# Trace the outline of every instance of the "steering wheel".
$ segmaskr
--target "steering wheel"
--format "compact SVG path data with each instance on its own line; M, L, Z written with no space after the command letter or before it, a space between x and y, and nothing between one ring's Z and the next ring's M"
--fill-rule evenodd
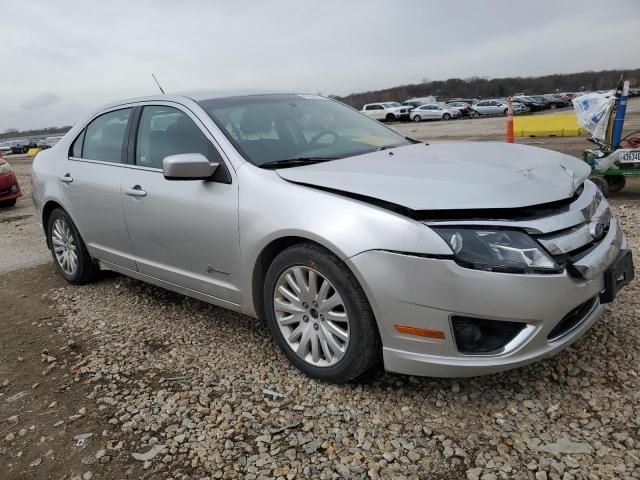
M337 133L331 130L324 129L317 133L309 142L310 145L314 145L323 137L327 135L331 135L335 138L334 139L332 143L333 144L339 136Z

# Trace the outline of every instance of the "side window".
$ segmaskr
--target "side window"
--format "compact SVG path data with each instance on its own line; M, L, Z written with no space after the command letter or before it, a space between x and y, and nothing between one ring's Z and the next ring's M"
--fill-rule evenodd
M93 120L85 129L80 158L103 161L117 163L123 163L122 151L124 142L126 128L132 109L129 108L110 112L102 115Z
M381 105L371 105L370 108L372 110L382 110L385 108Z
M221 162L220 155L196 124L184 113L176 108L164 106L145 106L142 111L138 128L135 155L137 165L161 169L164 158L171 155L191 153L201 153L211 161Z
M74 141L71 147L70 152L70 156L73 157L77 158L81 158L82 155L83 139L84 141L85 131L84 129L77 137Z

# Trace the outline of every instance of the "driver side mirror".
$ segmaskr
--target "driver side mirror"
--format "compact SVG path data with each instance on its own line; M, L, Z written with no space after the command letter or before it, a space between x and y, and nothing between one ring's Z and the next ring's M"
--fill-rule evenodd
M211 162L203 155L199 153L191 153L187 154L180 154L168 156L163 159L163 174L166 179L171 180L206 180L212 177L219 166L219 163Z

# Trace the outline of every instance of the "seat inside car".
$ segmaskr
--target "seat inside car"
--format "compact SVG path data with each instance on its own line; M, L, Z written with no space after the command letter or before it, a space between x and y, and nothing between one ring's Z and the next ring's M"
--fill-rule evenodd
M279 136L280 129L275 129L273 111L261 105L257 105L247 108L243 113L240 123L240 129L242 136L239 142L244 150L251 156L258 156L263 158L267 161L289 158L290 154L284 144L288 142L280 141Z

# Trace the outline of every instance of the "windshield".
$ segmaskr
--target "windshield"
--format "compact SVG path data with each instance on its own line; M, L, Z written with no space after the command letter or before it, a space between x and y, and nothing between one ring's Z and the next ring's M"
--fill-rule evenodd
M338 102L316 95L279 95L257 95L214 99L198 102L246 159L257 166L273 161L300 158L338 159L372 152L380 149L411 144L409 140L378 122Z

